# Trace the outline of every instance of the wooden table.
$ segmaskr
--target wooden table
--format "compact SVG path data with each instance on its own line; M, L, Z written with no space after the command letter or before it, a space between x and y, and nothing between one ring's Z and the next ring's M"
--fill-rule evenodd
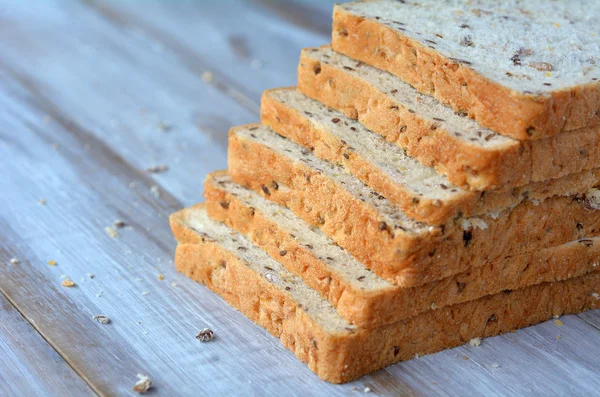
M355 395L368 387L375 395L542 395L598 395L600 391L600 312L562 318L563 326L550 322L515 333L485 340L480 347L465 346L396 365L347 385L337 386L321 382L276 340L203 287L175 272L172 261L175 245L166 220L171 212L201 200L201 182L208 172L226 166L226 140L228 127L258 120L260 92L268 88L293 85L300 48L328 43L332 2L318 0L287 2L257 0L245 2L157 1L42 1L0 0L0 395L130 395L138 373L150 376L155 386L151 395L277 395ZM211 327L218 337L211 343L201 343L193 337L202 327ZM105 231L118 218L126 223L115 238ZM166 163L166 173L148 173L146 168ZM91 318L95 315L108 315L112 322L105 326ZM69 289L60 285L68 277L77 284Z

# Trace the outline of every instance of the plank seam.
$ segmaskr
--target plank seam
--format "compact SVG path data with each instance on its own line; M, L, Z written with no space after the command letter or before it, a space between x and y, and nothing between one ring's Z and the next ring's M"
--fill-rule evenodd
M45 336L41 331L35 324L33 321L32 323L19 308L16 304L4 290L0 287L0 293L7 301L19 314L37 333L58 355L65 364L74 371L89 388L91 392L98 396L102 395L98 389L94 387L92 383L79 371L69 363L69 362L66 358L54 344L48 339Z
M582 320L586 323L593 327L595 329L600 332L600 326L590 321L585 318L582 317L578 314L575 316Z
M155 185L161 190L161 202L165 202L172 211L183 207L182 203L165 189L154 179L145 174L144 172L135 167L114 151L102 141L89 132L82 126L70 118L64 115L54 103L46 97L38 87L32 82L0 61L0 67L6 72L26 90L31 94L34 99L32 104L42 111L48 114L78 141L84 140L97 146L100 152L103 153L104 157L112 159L114 164L118 164L129 171L138 179L148 186Z

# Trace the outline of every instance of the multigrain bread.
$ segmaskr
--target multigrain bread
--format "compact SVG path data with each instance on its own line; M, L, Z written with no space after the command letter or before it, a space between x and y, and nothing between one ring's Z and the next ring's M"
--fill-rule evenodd
M365 127L407 150L408 154L426 165L434 167L456 185L474 190L503 189L556 178L600 166L600 128L585 128L534 141L519 141L496 133L482 127L476 122L440 103L430 96L421 94L413 88L392 75L335 52L328 47L303 50L298 70L298 88L304 94L344 113L349 117L360 121Z
M573 1L515 0L504 1L482 0L477 2L424 0L406 1L374 0L335 5L332 40L335 50L394 74L424 93L431 95L459 111L468 113L483 125L497 132L519 139L537 139L554 135L564 130L572 130L600 123L599 41L595 28L600 9L599 2L580 0Z
M211 218L224 223L244 236L280 263L289 271L302 278L306 284L328 300L347 321L362 327L371 327L400 321L432 309L469 301L506 290L512 290L551 281L559 281L600 270L600 238L590 238L511 257L499 259L447 278L418 287L404 288L392 284L376 276L347 252L325 236L319 229L310 227L288 209L280 206L232 182L226 172L220 171L209 175L205 182L206 211ZM197 237L186 232L192 222L186 222L173 226L173 232L180 243L198 243ZM187 218L193 218L202 208L193 207L186 210Z
M460 345L476 337L488 337L538 323L557 315L579 312L600 307L600 275L592 274L560 282L543 284L514 291L508 291L473 301L428 312L412 319L379 327L359 328L345 321L330 304L302 281L240 235L223 225L212 221L205 215L194 220L189 233L196 233L199 243L178 245L176 253L176 268L191 278L204 284L253 321L281 340L282 344L292 352L323 380L336 383L347 382L396 362ZM173 214L171 223L176 223L181 214Z
M540 201L556 195L574 195L583 193L600 183L600 169L589 170L542 182L533 183L506 191L466 191L455 186L445 177L407 155L404 150L365 128L358 122L304 95L293 88L282 88L267 91L263 94L261 106L261 121L279 134L311 150L316 156L333 163L340 163L364 183L396 205L411 218L433 225L441 224L460 214L464 216L477 216L513 207L526 198Z
M263 125L255 124L230 129L228 161L230 175L235 182L249 188L290 209L298 216L310 224L317 227L381 277L400 286L415 286L453 275L490 260L564 243L600 233L600 211L592 209L591 198L555 197L539 202L525 201L510 210L481 217L458 217L440 226L432 226L413 220L377 192L370 189L340 166L319 159L307 149L278 135Z

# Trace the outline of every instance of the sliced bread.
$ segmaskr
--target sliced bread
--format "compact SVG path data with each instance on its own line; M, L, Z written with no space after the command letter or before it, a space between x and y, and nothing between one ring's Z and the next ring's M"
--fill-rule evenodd
M486 337L510 331L544 321L556 315L579 312L599 307L600 274L593 274L555 283L547 283L515 291L508 291L473 301L428 312L409 320L372 328L359 328L345 321L330 304L302 281L243 237L224 225L213 221L205 214L189 216L184 210L171 216L171 224L187 229L187 233L195 236L196 244L179 244L176 253L176 268L191 278L204 284L253 321L281 340L282 344L292 352L322 379L336 383L347 382L396 362L460 345L476 337Z
M335 50L394 74L424 93L431 95L461 112L467 112L483 125L497 132L519 139L537 139L600 123L600 93L599 40L594 27L600 12L599 2L581 0L571 1L510 1L481 0L476 2L427 0L411 1L373 0L335 5L332 42Z
M585 128L534 141L519 141L493 132L482 127L476 122L440 103L430 96L421 94L413 88L392 75L335 52L328 47L303 50L298 71L298 87L302 93L344 113L350 118L357 119L367 128L405 149L409 155L426 165L434 167L456 185L475 190L486 190L518 186L557 178L583 170L600 167L600 128Z
M324 235L318 228L311 227L286 208L278 205L252 191L235 184L223 170L209 175L205 182L206 211L211 218L222 222L243 235L280 263L289 271L302 278L306 284L328 300L347 321L362 327L371 327L396 322L430 310L476 299L505 290L512 290L551 281L558 281L600 270L600 238L591 238L512 257L502 258L447 278L418 287L404 288L392 284L378 277L346 251ZM181 234L174 228L179 243L195 243L188 236ZM188 215L202 210L199 208L189 208Z
M395 204L411 218L433 225L441 224L458 215L476 216L511 208L524 199L543 200L554 195L573 195L583 193L600 183L600 169L589 170L547 181L533 183L507 191L492 191L482 192L459 189L445 177L407 155L404 150L365 128L358 122L306 96L293 88L282 88L267 91L262 95L261 121L279 134L311 150L317 156L330 162L342 164L363 182Z
M555 197L539 202L525 201L510 210L481 217L458 217L440 226L432 226L413 220L377 192L370 189L340 166L319 159L309 150L276 134L266 126L254 124L231 129L229 140L229 172L235 182L256 191L274 201L289 208L298 216L310 224L321 228L324 233L383 278L400 286L414 286L441 279L497 258L531 251L568 242L600 233L600 212L589 208L599 208L594 202L595 193L586 199L573 197Z

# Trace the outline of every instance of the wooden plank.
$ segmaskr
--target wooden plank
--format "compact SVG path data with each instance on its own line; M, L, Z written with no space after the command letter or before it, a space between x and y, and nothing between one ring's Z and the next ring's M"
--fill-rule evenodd
M600 329L600 311L596 310L597 311L592 311L585 313L579 315L579 317L583 319L591 325L597 328L598 329Z
M135 25L119 24L75 6L62 8L47 0L35 13L15 4L0 29L7 39L0 44L4 75L0 85L5 89L0 106L10 111L0 119L3 128L0 140L10 151L0 164L12 175L0 187L11 194L0 201L7 214L2 216L3 244L9 255L24 256L29 267L0 282L37 320L50 308L60 314L39 327L64 355L87 373L90 381L105 393L128 393L137 371L146 371L154 377L158 393L184 395L202 392L249 394L342 394L368 386L380 395L448 393L477 390L489 395L512 393L511 383L522 380L518 373L509 376L505 385L475 360L462 360L460 348L395 366L349 385L337 387L320 382L274 340L203 288L176 274L169 262L174 247L165 220L170 210L197 200L203 174L224 164L224 138L211 139L206 132L256 116L242 101L232 98L228 91L203 82L201 71L228 59L213 47L214 59L206 42L196 51L193 33L204 21L169 13L165 8L137 14L157 18L149 26L156 30L161 11L173 43L185 43L174 50L157 45L154 37ZM250 79L243 76L270 75L272 70L266 66L253 75L248 61L243 68L230 68L219 78L241 90ZM254 28L265 41L275 30L284 37L308 35L281 22L261 25L268 18L256 16ZM272 59L298 51L304 39L278 38ZM147 175L142 170L153 162L171 161L180 156L181 164L160 175ZM219 333L215 343L200 345L192 337L197 329L208 324ZM294 70L283 70L248 86L257 101L261 85L272 86L279 77L294 75ZM133 225L113 241L102 230L118 217ZM97 332L96 323L88 324L91 314L108 314L115 320L111 328L99 328L100 332L111 332L108 338ZM81 324L68 336L85 340L75 347L58 330L64 322ZM59 288L60 274L74 275L80 285L74 291ZM120 366L97 375L95 363L117 357ZM206 109L217 114L218 123L196 129L196 124L210 118L210 114L196 114ZM31 299L32 287L45 292L42 309ZM165 117L174 125L167 135L155 126ZM92 345L90 363L78 358L82 346ZM163 186L160 200L148 192L152 183ZM60 262L56 269L44 264L50 257ZM192 7L172 9L198 14ZM47 206L38 206L36 199L47 198ZM234 28L244 31L243 17ZM93 280L84 279L87 272L97 274ZM202 13L217 12L205 4ZM68 34L74 22L78 35ZM540 350L552 355L553 345ZM160 273L167 278L160 283L155 276ZM13 139L12 131L19 131L19 139ZM45 65L44 73L39 73L39 64ZM229 36L223 24L221 35ZM180 36L173 33L179 23ZM505 354L520 354L517 349Z
M267 11L275 15L289 23L307 30L312 31L326 37L331 35L331 16L334 2L330 1L321 1L317 2L311 1L290 1L284 2L273 0L252 0L251 3L262 7Z
M17 311L1 293L0 296L0 358L0 394L5 396L14 395L50 395L73 396L91 396L95 395L86 383L77 374Z
M464 347L460 350L484 369L493 373L499 383L510 384L516 395L543 395L549 392L565 395L595 395L600 389L600 363L598 347L599 331L576 316L563 316L558 323L552 320L536 326L489 340L485 340L480 347ZM498 368L493 368L493 364L498 364Z
M92 135L100 138L141 171L155 164L167 164L170 168L166 174L151 175L155 181L183 199L185 204L192 204L200 199L201 181L209 171L226 166L226 149L227 129L233 125L257 121L257 114L237 104L212 84L208 84L182 64L168 50L157 49L154 42L129 30L120 31L85 7L70 6L62 10L49 1L39 4L34 12L26 6L13 5L0 26L3 37L14 37L1 43L4 67L14 70L23 83L39 94L51 98L56 107L67 110L68 116L86 127ZM79 31L88 33L93 39L93 44L82 40L79 36L66 34L75 20ZM37 65L47 65L42 75ZM168 132L160 128L162 124L171 126ZM169 180L188 181L170 185Z
M139 6L132 2L85 0L88 4L117 26L131 29L154 41L158 47L173 50L175 56L191 69L212 72L216 82L221 82L258 104L261 94L266 88L296 85L296 71L301 48L322 45L330 42L330 31L298 28L281 19L281 15L295 16L304 20L311 19L312 24L331 26L331 13L333 1L313 2L309 7L300 2L296 3L280 2L264 2L263 6L257 7L245 1L236 1L205 3L201 6L193 2L166 2L158 0L151 0L144 3L144 13L139 13Z

